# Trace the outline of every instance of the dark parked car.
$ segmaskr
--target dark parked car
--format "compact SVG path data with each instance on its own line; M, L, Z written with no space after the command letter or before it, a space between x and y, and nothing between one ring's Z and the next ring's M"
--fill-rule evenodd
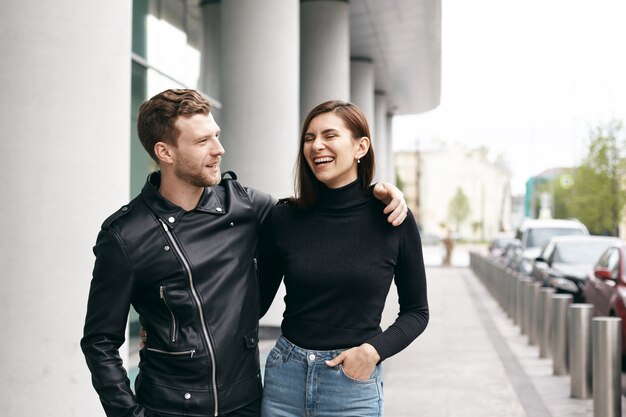
M534 262L530 275L533 280L540 282L545 286L555 288L557 293L572 294L575 302L584 302L583 290L589 274L604 251L611 246L620 244L621 240L613 237L597 236L558 236L550 239Z
M613 316L621 318L622 330L622 367L624 370L626 363L626 279L624 261L625 257L626 243L622 240L620 243L613 245L603 253L590 274L584 289L584 294L587 302L594 305L594 314L597 316Z

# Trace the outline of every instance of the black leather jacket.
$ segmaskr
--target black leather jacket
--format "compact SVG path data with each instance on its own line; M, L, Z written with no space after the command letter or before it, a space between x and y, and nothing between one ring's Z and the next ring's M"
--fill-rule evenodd
M232 411L260 397L261 391L258 350L258 292L255 257L260 224L275 202L269 195L240 185L235 179L225 179L216 187L206 188L196 209L188 212L166 200L157 192L161 174L152 173L140 195L105 221L93 249L96 256L83 338L81 345L92 374L93 384L99 395L107 416L144 416L144 408L165 416L212 416ZM136 396L132 392L118 352L125 339L126 323L131 303L139 315L141 324L148 334L147 346L140 353L140 371L135 384Z

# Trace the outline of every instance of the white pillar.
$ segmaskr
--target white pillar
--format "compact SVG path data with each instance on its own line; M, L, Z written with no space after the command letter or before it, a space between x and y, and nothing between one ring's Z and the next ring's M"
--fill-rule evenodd
M79 343L81 337L94 258L92 249L103 219L129 200L130 106L131 2L124 0L86 3L78 0L59 0L52 2L6 2L0 15L0 47L2 58L0 112L2 169L0 187L0 217L4 222L0 237L0 259L2 282L0 289L0 402L4 416L103 416L104 412L95 392Z
M389 177L389 181L395 184L396 182L396 170L395 155L393 147L393 130L392 126L393 114L394 113L388 112L386 116L387 121L386 124L387 133L386 135L388 146L387 144L388 152L387 173Z
M322 102L333 99L350 101L350 69L349 46L349 9L347 0L302 0L300 13L301 31L300 39L301 51L300 61L301 65L300 86L300 122L310 110Z
M202 29L203 33L202 40L201 66L199 87L201 91L208 95L212 98L220 101L221 91L220 84L221 39L220 20L221 0L202 0L200 4L202 16ZM220 110L213 106L212 112L217 121L221 115Z
M360 107L369 121L370 131L375 131L374 110L374 94L375 88L374 67L373 62L370 58L356 57L352 57L350 68L350 91L351 101Z
M223 106L221 120L216 120L221 127L224 147L226 151L222 169L235 171L244 185L260 189L277 197L285 197L293 194L293 168L297 153L299 132L299 0L224 0L221 5L222 29L222 84L221 99Z
M389 177L389 142L387 136L388 131L387 126L387 115L388 107L386 94L378 90L375 94L375 111L374 124L375 130L371 132L373 136L372 140L375 152L376 162L376 179L394 183L396 179Z

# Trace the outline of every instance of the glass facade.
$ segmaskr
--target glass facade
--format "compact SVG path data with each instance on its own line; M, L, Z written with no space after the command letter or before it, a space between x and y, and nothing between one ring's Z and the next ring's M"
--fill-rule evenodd
M143 101L168 88L189 88L198 89L199 83L201 60L202 25L199 1L179 0L134 0L133 4L131 65L132 69L131 94L131 122L130 199L139 194L148 174L158 168L143 148L138 137L136 127L139 107ZM140 326L137 313L131 308L129 319L129 348L131 355L138 350L139 344L138 333ZM133 380L137 372L136 363L130 363L130 376Z
M156 170L156 164L152 161L140 144L136 131L137 112L140 104L148 98L168 88L189 88L198 89L199 82L202 33L200 7L196 1L176 0L133 0L132 78L131 120L131 197L139 193L148 173Z

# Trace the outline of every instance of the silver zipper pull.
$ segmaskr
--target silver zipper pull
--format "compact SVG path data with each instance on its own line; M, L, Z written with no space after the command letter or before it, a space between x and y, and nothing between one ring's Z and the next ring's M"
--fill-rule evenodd
M162 299L166 298L164 296L164 286L160 286L160 298Z

